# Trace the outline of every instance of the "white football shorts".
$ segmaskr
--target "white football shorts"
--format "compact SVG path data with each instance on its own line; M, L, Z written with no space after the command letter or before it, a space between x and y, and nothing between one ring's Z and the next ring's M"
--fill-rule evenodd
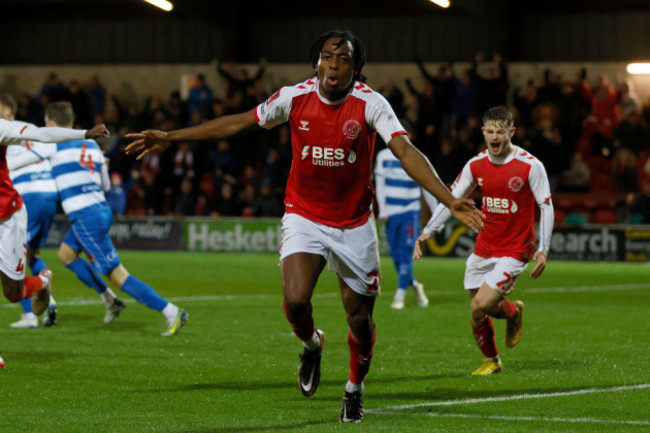
M27 212L24 203L21 208L8 218L0 221L0 270L11 279L18 281L23 280L25 276L26 258L27 226Z
M322 255L327 261L329 269L335 271L354 292L367 296L376 296L380 294L380 267L377 235L375 222L372 216L363 225L353 228L336 228L317 223L294 213L286 213L282 219L282 243L280 247L280 259L282 260L288 256L299 252Z
M481 287L483 283L486 283L492 288L505 296L512 292L517 278L527 267L527 263L522 262L510 257L503 257L485 258L472 254L467 258L464 280L464 285L466 290L477 289Z

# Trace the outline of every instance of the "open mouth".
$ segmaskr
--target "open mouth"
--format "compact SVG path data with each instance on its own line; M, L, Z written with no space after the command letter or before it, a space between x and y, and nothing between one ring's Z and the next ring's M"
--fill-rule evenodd
M331 77L327 77L326 81L328 85L333 86L333 87L337 86L339 82L338 78L334 76L329 76Z
M491 143L489 144L490 148L494 151L497 151L500 147L501 143L497 142L498 143Z

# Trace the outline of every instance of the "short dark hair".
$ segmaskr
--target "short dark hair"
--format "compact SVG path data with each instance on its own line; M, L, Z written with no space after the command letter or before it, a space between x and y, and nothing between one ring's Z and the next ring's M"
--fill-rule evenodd
M5 93L0 93L0 104L1 104L6 107L11 109L13 115L14 114L15 114L17 110L17 104L15 99L11 94Z
M486 111L483 117L483 124L486 124L487 122L504 123L510 127L514 125L514 121L513 114L503 105L499 106L493 107Z
M54 122L57 126L66 127L72 127L75 117L72 105L69 101L58 101L47 105L45 111L45 115L47 119Z
M361 40L349 31L336 30L332 30L320 36L311 46L309 52L309 58L313 68L316 68L318 64L323 46L326 41L331 38L337 38L342 40L342 42L349 42L352 46L352 54L354 65L354 79L361 82L365 82L366 78L361 72L366 60L366 53L365 48Z

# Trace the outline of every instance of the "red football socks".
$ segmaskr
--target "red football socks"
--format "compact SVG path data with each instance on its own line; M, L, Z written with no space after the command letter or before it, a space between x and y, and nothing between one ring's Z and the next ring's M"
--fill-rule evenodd
M312 315L312 306L310 302L305 313L301 316L292 316L288 311L286 307L285 301L283 301L283 309L288 320L291 325L296 336L302 341L306 341L311 339L315 331L314 323Z
M21 292L21 298L18 300L28 299L37 294L43 287L43 283L42 279L38 276L25 276L24 280L24 284L23 288Z
M475 340L481 351L486 358L495 358L498 354L498 353L494 336L494 327L490 317L488 315L480 324L473 324L472 329Z
M492 316L498 318L511 318L515 316L517 312L517 306L515 303L503 298L498 305L498 313Z
M376 339L376 326L374 326L371 337L369 341L362 341L349 330L348 337L348 343L350 350L350 374L349 379L351 383L358 384L362 383L369 370L373 353L374 344Z

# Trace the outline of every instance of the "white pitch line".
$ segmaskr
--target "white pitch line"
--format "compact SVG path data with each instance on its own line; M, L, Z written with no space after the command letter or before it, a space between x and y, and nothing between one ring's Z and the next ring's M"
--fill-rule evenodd
M550 287L532 288L524 289L526 293L548 293L571 292L582 292L605 291L641 290L650 288L650 284L647 283L643 284L636 284L614 285L588 286L560 287Z
M650 425L650 421L638 420L614 420L590 418L570 418L548 417L513 416L484 415L476 414L458 414L436 413L428 413L425 415L432 417L438 417L486 419L513 421L535 421L574 423L585 423L631 425Z
M579 292L614 291L631 290L642 290L650 288L650 284L629 284L625 285L580 286L572 287L551 287L533 288L525 289L526 293L546 293ZM220 295L191 296L167 298L173 302L191 302L214 301L228 301L242 299L281 299L281 293L276 294L252 294ZM67 306L99 305L104 302L98 299L84 298L80 299L78 298L74 300L58 302L58 305ZM462 291L455 292L434 290L427 290L427 295L445 295L462 293ZM329 293L315 293L313 297L320 298L339 297L338 293L333 292ZM19 304L8 304L2 303L0 307L5 308L17 308ZM130 299L125 299L125 303L131 303L136 301Z
M197 296L177 297L165 298L170 301L175 302L192 302L215 301L228 301L242 299L275 299L282 300L282 294L273 295L269 294L247 294L243 295L239 295L213 295ZM57 301L57 305L62 306L74 306L97 305L104 304L101 299L82 298L68 301ZM316 294L313 296L322 298L327 297L335 297L340 295L337 293L326 293L322 294ZM0 304L0 307L7 308L15 308L20 307L18 303L8 304ZM133 299L128 298L126 299L121 299L127 304L137 302Z
M404 405L391 406L380 408L366 410L367 412L374 413L390 412L429 407L456 406L461 405L520 400L547 398L571 396L598 393L605 393L627 391L645 389L650 389L650 383L642 384L627 386L622 386L607 388L591 388L572 391L535 394L523 394L507 396L503 396L457 400L452 400Z

